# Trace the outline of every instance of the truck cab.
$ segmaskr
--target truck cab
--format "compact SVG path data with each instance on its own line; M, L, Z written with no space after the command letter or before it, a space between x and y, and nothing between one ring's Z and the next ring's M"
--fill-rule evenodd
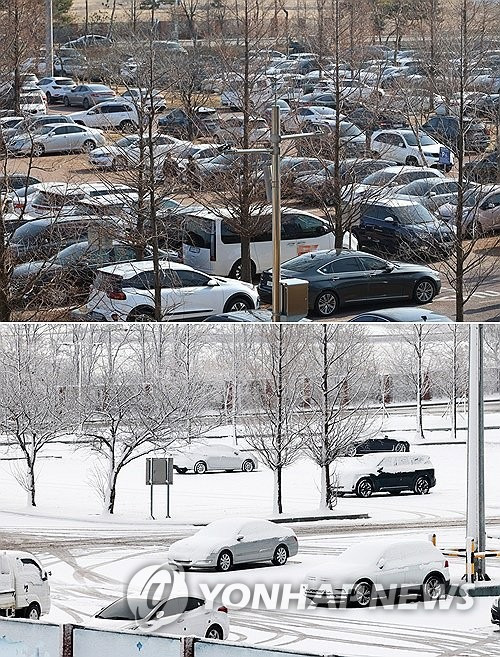
M16 551L0 551L0 616L12 616L28 618L32 620L38 620L42 614L47 614L50 610L50 587L48 581L48 573L37 558L28 552Z

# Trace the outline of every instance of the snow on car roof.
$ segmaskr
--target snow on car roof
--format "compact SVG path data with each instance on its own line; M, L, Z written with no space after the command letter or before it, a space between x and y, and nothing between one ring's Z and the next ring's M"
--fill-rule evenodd
M151 261L140 261L138 262L122 263L99 268L98 271L102 273L118 275L126 279L142 272L153 270L155 264ZM186 270L193 271L192 267L172 261L166 261L162 263L166 268L178 270Z

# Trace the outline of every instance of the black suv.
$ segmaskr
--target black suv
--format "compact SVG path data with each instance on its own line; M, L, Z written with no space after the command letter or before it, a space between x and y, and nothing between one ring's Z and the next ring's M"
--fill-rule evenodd
M370 453L385 452L389 451L398 452L410 452L410 444L406 441L400 441L384 436L385 437L371 438L350 446L346 451L347 456L359 456Z
M442 116L438 115L430 118L427 122L422 125L422 129L429 135L438 141L442 142L456 152L460 135L460 126L458 118L453 116ZM490 136L485 124L480 120L472 118L464 118L464 143L466 151L473 152L484 152L487 148L490 142Z

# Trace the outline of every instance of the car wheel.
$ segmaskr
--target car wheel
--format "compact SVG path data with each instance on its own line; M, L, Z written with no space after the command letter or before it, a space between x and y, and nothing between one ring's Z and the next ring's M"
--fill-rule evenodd
M249 298L241 296L239 296L231 299L225 304L223 313L224 312L243 311L253 309L253 304Z
M233 559L232 554L227 550L223 550L220 554L217 561L217 570L221 572L228 572L232 567L233 563Z
M337 312L339 304L338 298L336 294L332 291L328 291L321 292L318 296L315 303L315 309L318 315L325 317L329 317Z
M195 463L194 468L194 473L197 474L203 474L207 472L207 467L206 463L202 461L199 461Z
M38 143L33 145L33 149L32 152L34 157L39 157L43 155L45 151L45 149L43 145Z
M90 103L88 99L89 98L84 98L82 104L84 109L87 110L90 108Z
M47 92L46 95L47 104L52 104L53 100L51 95L50 92Z
M357 496L363 498L367 498L371 496L374 488L372 482L367 478L363 478L357 482L355 491Z
M87 140L83 143L82 147L82 151L86 153L89 153L96 148L96 145L94 141L90 140Z
M66 96L64 96L63 101L65 107L69 107L70 106L70 102L68 97Z
M147 307L140 307L131 311L128 316L127 319L128 322L150 322L154 320L154 309Z
M26 618L32 620L39 620L41 613L38 604L34 603L32 603L27 609L25 615Z
M129 120L125 120L120 123L119 129L123 132L128 134L133 132L134 130L134 124Z
M243 462L242 466L242 470L245 472L251 472L255 469L255 465L253 461L250 459L248 459Z
M419 165L419 163L416 157L412 156L410 156L406 158L405 164L409 166L413 166L418 167Z
M415 286L413 293L413 298L415 302L424 304L429 303L432 301L436 293L435 285L433 283L430 279L421 279Z
M352 591L351 596L351 600L356 606L361 608L365 608L369 606L372 600L372 596L373 586L369 581L364 580L355 584Z
M413 490L416 495L424 495L429 493L430 489L429 481L424 477L418 477L414 484Z
M242 269L241 260L237 260L233 265L231 269L229 274L229 278L233 278L237 280L242 280L241 275ZM252 260L250 264L251 268L251 276L253 280L256 275L256 268L255 264Z
M221 627L217 625L213 625L208 628L208 629L205 635L205 638L216 640L223 640L223 632Z
M281 566L285 565L288 559L288 551L285 545L279 545L275 550L272 562L275 566Z
M427 575L422 587L422 593L424 601L434 601L446 596L446 584L444 578L438 573Z

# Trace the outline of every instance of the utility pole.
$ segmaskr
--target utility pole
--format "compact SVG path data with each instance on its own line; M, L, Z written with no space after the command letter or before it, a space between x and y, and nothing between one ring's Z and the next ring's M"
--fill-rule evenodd
M483 326L479 324L469 324L469 375L467 459L467 498L466 521L466 538L473 538L477 551L484 552L486 544L484 491L484 409L483 386ZM479 559L475 565L477 580L489 579L485 571L485 559Z
M281 128L280 123L280 109L276 102L272 108L271 137L270 135L272 154L271 166L272 214L273 265L272 290L272 322L279 322L281 318L280 289L281 249L281 182L280 159Z
M46 30L45 49L46 53L45 58L45 72L48 77L53 77L53 4L53 0L45 0L46 10Z

